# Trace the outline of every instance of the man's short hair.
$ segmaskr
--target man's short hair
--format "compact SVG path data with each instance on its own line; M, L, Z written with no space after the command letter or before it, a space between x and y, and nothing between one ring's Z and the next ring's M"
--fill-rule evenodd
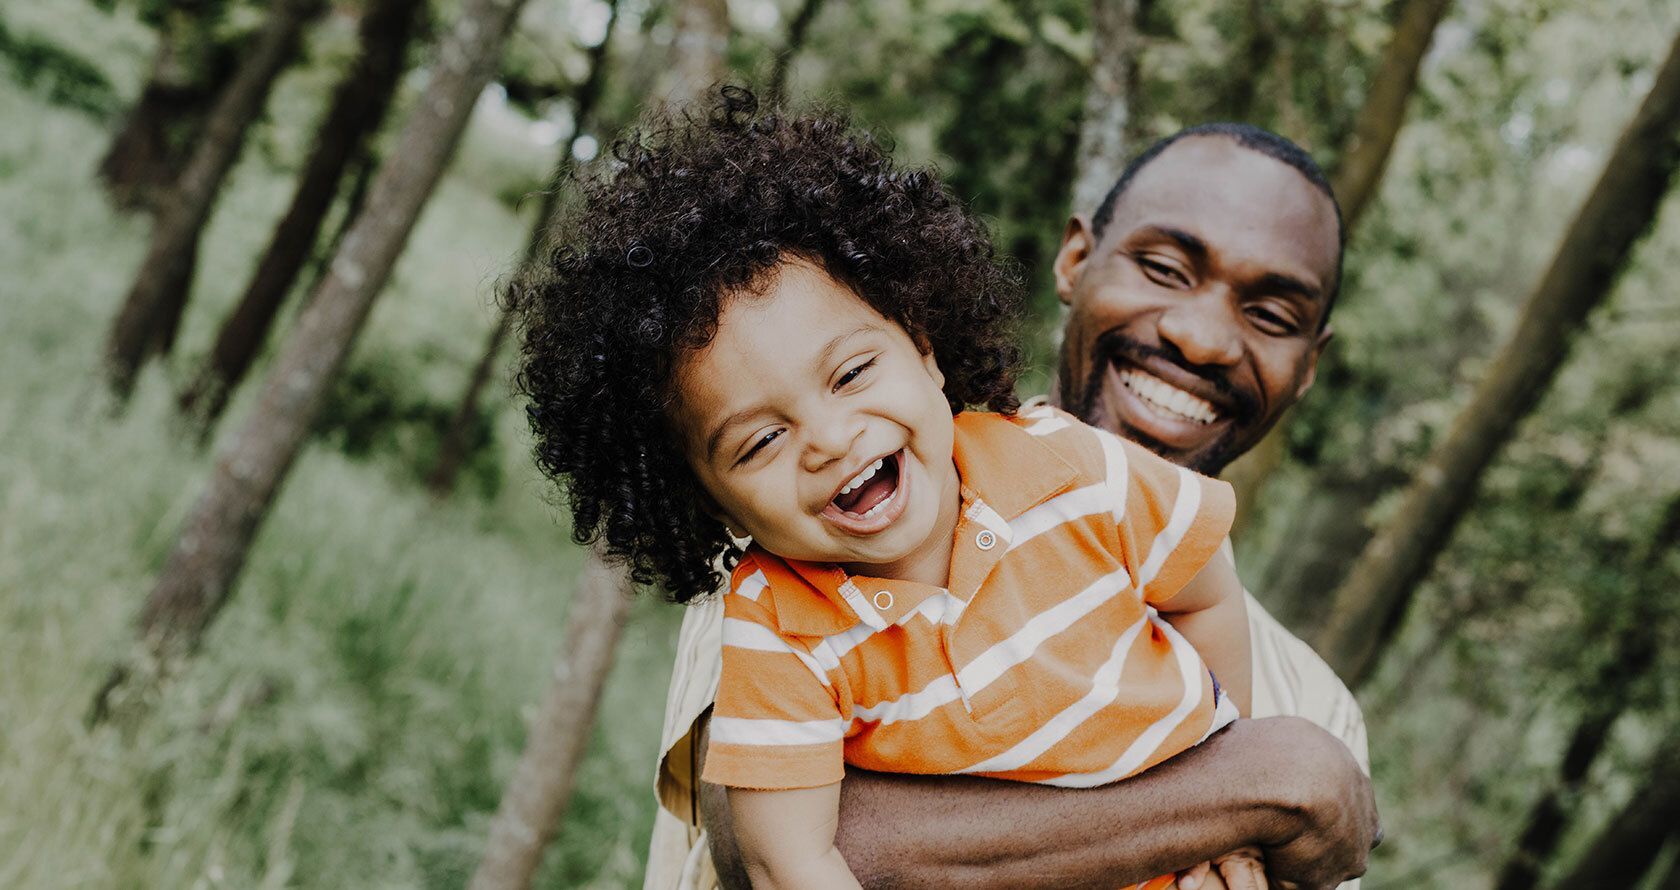
M1141 170L1173 144L1190 137L1205 136L1225 138L1244 148L1272 158L1293 168L1330 200L1336 216L1338 243L1334 286L1331 291L1324 315L1326 321L1340 288L1342 279L1342 256L1345 251L1347 234L1341 209L1332 187L1322 169L1307 151L1287 138L1252 124L1229 122L1212 122L1185 128L1156 142L1134 158L1123 170L1097 208L1092 218L1093 236L1099 241L1112 218L1118 201Z

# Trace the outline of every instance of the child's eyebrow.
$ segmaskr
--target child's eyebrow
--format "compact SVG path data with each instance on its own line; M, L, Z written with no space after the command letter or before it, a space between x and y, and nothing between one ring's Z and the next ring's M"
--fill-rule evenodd
M833 354L848 340L859 335L880 330L880 326L871 322L866 322L853 329L836 336L829 341L818 355L814 362L815 367L819 372L832 361Z

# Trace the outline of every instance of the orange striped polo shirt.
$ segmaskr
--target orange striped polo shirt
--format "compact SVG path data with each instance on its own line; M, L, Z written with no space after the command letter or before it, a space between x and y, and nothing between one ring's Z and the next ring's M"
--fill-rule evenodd
M1215 724L1215 697L1208 671L1191 645L1151 609L1180 590L1218 549L1229 529L1234 503L1229 485L1193 473L1055 409L1041 406L1015 417L978 413L957 415L954 460L963 488L947 587L848 575L835 565L785 560L753 547L734 571L722 629L722 669L702 779L719 785L761 789L815 788L842 780L844 762L875 771L930 774L966 773L1084 788L1123 779L1196 744Z

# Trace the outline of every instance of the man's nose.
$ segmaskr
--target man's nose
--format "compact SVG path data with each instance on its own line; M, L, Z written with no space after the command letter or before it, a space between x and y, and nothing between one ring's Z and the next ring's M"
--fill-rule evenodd
M1229 366L1236 364L1241 358L1240 322L1228 292L1221 288L1215 288L1177 303L1165 311L1158 324L1161 339L1174 345L1188 362L1196 365Z
M852 414L845 414L809 424L804 453L804 462L808 470L818 470L837 460L843 459L852 453L855 443L864 430L862 418Z

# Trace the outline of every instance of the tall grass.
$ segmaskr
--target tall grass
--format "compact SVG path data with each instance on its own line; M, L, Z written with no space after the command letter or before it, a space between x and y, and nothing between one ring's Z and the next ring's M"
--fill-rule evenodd
M263 531L235 596L197 658L138 727L87 730L81 719L102 673L131 640L131 622L181 518L206 477L210 456L173 421L171 391L236 295L289 191L289 158L257 147L239 167L204 242L198 284L175 361L147 371L128 410L113 416L96 377L102 335L142 253L148 223L112 214L93 178L109 125L0 78L0 253L0 722L0 887L456 887L471 871L499 793L523 742L524 722L548 680L579 559L531 467L517 409L503 403L495 422L503 485L436 504L423 494L410 461L382 452L355 459L321 443L304 454ZM525 223L476 184L448 179L430 207L353 361L401 361L417 397L447 402L459 388L490 321L491 283L521 246ZM603 704L604 726L585 762L568 820L541 877L546 887L638 885L653 807L649 785L678 611L648 603L638 607ZM7 19L86 52L131 96L148 47L134 23L54 3ZM298 83L282 84L279 108L307 101ZM236 428L251 405L236 400L226 426ZM312 112L267 127L312 127Z

